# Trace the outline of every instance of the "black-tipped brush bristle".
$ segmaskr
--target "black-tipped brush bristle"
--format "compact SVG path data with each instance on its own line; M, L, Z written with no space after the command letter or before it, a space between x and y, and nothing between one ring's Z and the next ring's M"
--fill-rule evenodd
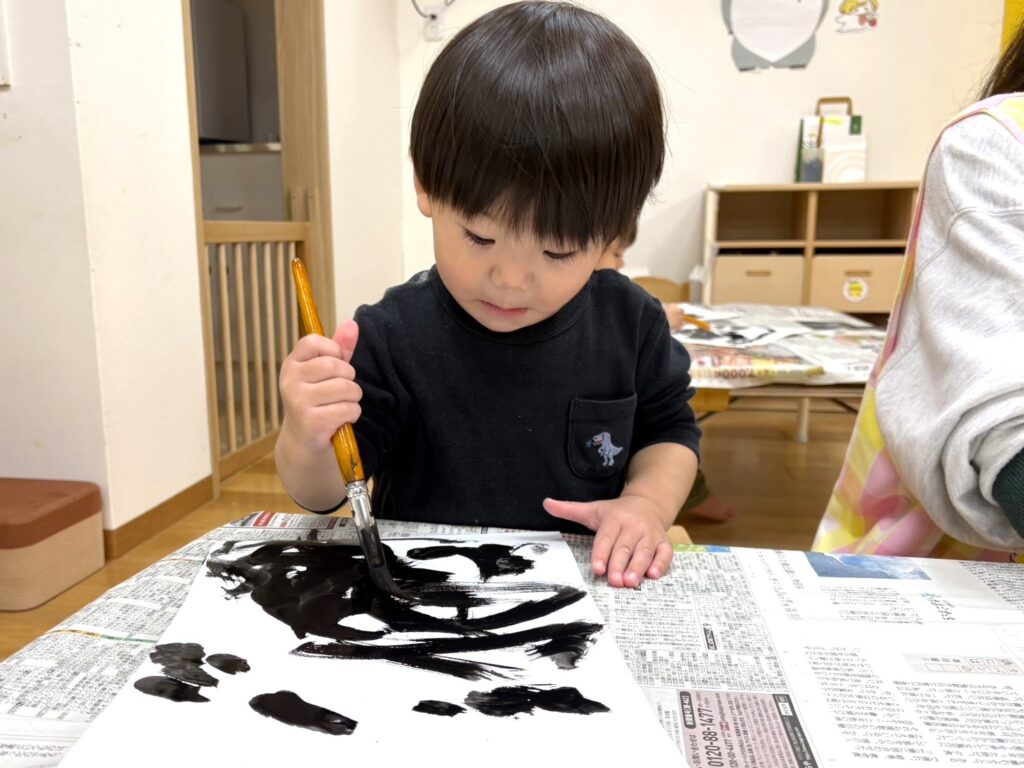
M372 565L369 569L369 574L375 586L384 591L400 599L410 602L418 602L418 599L408 592L400 588L394 580L387 569L384 565L373 567Z

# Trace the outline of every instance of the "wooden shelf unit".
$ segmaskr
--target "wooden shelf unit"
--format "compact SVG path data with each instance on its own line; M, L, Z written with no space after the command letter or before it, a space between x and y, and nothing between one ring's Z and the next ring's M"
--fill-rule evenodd
M859 314L888 312L895 292L919 186L917 182L844 184L801 183L774 185L729 185L709 187L705 195L704 301L714 303L740 302L819 305Z

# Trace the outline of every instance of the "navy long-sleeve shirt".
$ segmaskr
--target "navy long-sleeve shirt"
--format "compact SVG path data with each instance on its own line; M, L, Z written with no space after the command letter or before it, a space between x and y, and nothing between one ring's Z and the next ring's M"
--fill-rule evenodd
M678 443L698 452L700 432L689 404L689 358L683 346L672 339L663 310L646 292L612 270L597 271L580 293L551 318L518 331L503 333L487 330L462 309L445 288L435 268L389 290L378 304L360 307L355 316L361 333L352 360L363 393L361 418L354 424L366 471L374 476L373 510L379 517L489 526L574 530L575 526L545 513L542 498L587 501L617 497L623 488L629 460L638 450L656 443Z

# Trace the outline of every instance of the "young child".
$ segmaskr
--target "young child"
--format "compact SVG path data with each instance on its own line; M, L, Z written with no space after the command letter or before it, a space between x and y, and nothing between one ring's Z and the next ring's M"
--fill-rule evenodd
M676 519L676 524L684 524L684 518L690 514L716 522L726 522L735 517L735 510L729 502L711 492L702 469L698 468L691 490ZM621 271L625 265L625 252L636 241L638 224L634 223L607 248L598 263L597 268ZM683 327L686 319L682 310L677 304L661 303L671 330L676 331Z
M666 534L694 479L700 433L689 405L688 355L672 338L659 304L623 276L594 269L606 247L634 221L663 169L665 120L653 69L632 41L605 18L565 2L523 2L497 8L466 27L443 49L427 74L413 115L411 145L418 208L432 221L436 267L389 291L377 305L362 307L329 338L308 336L300 340L281 368L285 414L276 449L277 468L288 491L302 506L319 512L339 507L345 493L329 440L342 423L353 422L366 469L374 477L374 511L382 517L491 526L596 531L591 567L615 586L635 586L666 573L673 555Z
M1024 36L1019 34L997 65L989 81L984 100L968 108L939 136L928 163L886 342L869 382L844 466L814 543L815 550L1013 561L1024 551L1024 192L1024 93L1024 59Z

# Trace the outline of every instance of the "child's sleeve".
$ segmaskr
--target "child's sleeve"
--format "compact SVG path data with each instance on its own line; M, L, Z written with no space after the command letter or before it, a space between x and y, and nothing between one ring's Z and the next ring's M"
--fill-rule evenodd
M672 338L665 315L653 300L644 305L643 315L647 328L646 336L641 343L636 372L637 405L632 439L633 453L656 443L676 443L689 448L699 457L699 443L701 432L697 425L694 413L688 402L694 393L689 375L690 359L684 346Z
M1024 450L1017 455L1001 469L994 482L992 492L994 498L1006 513L1012 526L1020 536L1024 538Z

